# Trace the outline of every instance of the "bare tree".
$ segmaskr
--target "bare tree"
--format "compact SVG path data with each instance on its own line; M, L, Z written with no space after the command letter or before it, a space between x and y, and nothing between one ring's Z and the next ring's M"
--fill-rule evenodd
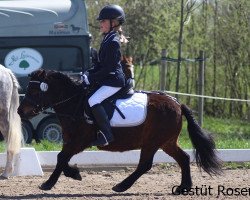
M176 87L176 92L180 91L179 90L180 72L181 63L182 59L182 55L183 37L184 25L188 22L191 16L191 13L195 10L196 0L188 0L184 6L184 0L181 0L180 21L179 33L178 44L178 55L177 70ZM176 98L178 98L178 95L176 95Z

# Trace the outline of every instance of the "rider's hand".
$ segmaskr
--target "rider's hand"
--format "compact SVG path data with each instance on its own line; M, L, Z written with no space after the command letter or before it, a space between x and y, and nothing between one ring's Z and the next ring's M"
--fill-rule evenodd
M88 79L88 76L85 74L84 73L81 77L82 82L86 85L90 85L90 83Z
M82 74L84 75L81 75L81 77L83 88L87 88L90 84L89 79L88 81L88 76L86 74Z

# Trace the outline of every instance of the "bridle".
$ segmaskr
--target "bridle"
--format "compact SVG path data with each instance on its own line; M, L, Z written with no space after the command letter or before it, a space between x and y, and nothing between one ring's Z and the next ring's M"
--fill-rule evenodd
M80 90L80 92L73 95L72 96L65 99L60 100L54 103L52 103L48 98L48 104L45 103L45 96L44 98L46 91L41 90L41 84L44 84L44 82L38 81L30 81L28 87L38 88L40 89L38 94L36 98L28 96L28 94L26 94L23 100L27 101L30 104L35 107L32 112L34 114L44 113L45 114L52 114L52 112L46 112L45 110L49 108L54 108L59 106L69 101L83 93Z

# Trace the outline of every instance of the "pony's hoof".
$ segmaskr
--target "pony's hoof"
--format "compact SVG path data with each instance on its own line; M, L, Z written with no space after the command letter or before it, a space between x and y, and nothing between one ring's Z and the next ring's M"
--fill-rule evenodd
M44 190L51 190L51 189L53 186L48 185L50 184L43 183L39 188L39 189Z
M75 180L77 180L81 181L82 179L81 175L80 174L78 169L74 168L71 168L73 169L64 172L64 175L67 177L69 177Z
M123 192L127 190L129 188L125 188L120 185L122 184L119 184L115 185L112 189L113 191L118 192Z
M0 178L0 180L4 180L9 179L8 175L7 177L3 175L1 175Z
M82 179L81 175L79 173L77 174L73 177L71 177L75 180L77 180L81 181Z

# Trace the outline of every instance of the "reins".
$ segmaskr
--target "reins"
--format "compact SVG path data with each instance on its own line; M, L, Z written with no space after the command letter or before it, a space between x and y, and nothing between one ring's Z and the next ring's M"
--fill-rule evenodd
M69 101L75 97L81 95L75 110L73 114L74 115L60 113L56 113L56 115L63 117L67 117L71 118L75 121L76 120L76 116L78 109L79 108L84 96L81 92L78 93L66 99L60 101L49 106L50 107L44 108L41 112L41 113L46 114L55 114L54 112L46 111L44 111L48 108L53 108L57 106L61 105Z
M69 101L80 94L81 93L78 93L64 100L62 100L58 102L51 105L50 107L55 107L62 104L67 102L68 101Z

